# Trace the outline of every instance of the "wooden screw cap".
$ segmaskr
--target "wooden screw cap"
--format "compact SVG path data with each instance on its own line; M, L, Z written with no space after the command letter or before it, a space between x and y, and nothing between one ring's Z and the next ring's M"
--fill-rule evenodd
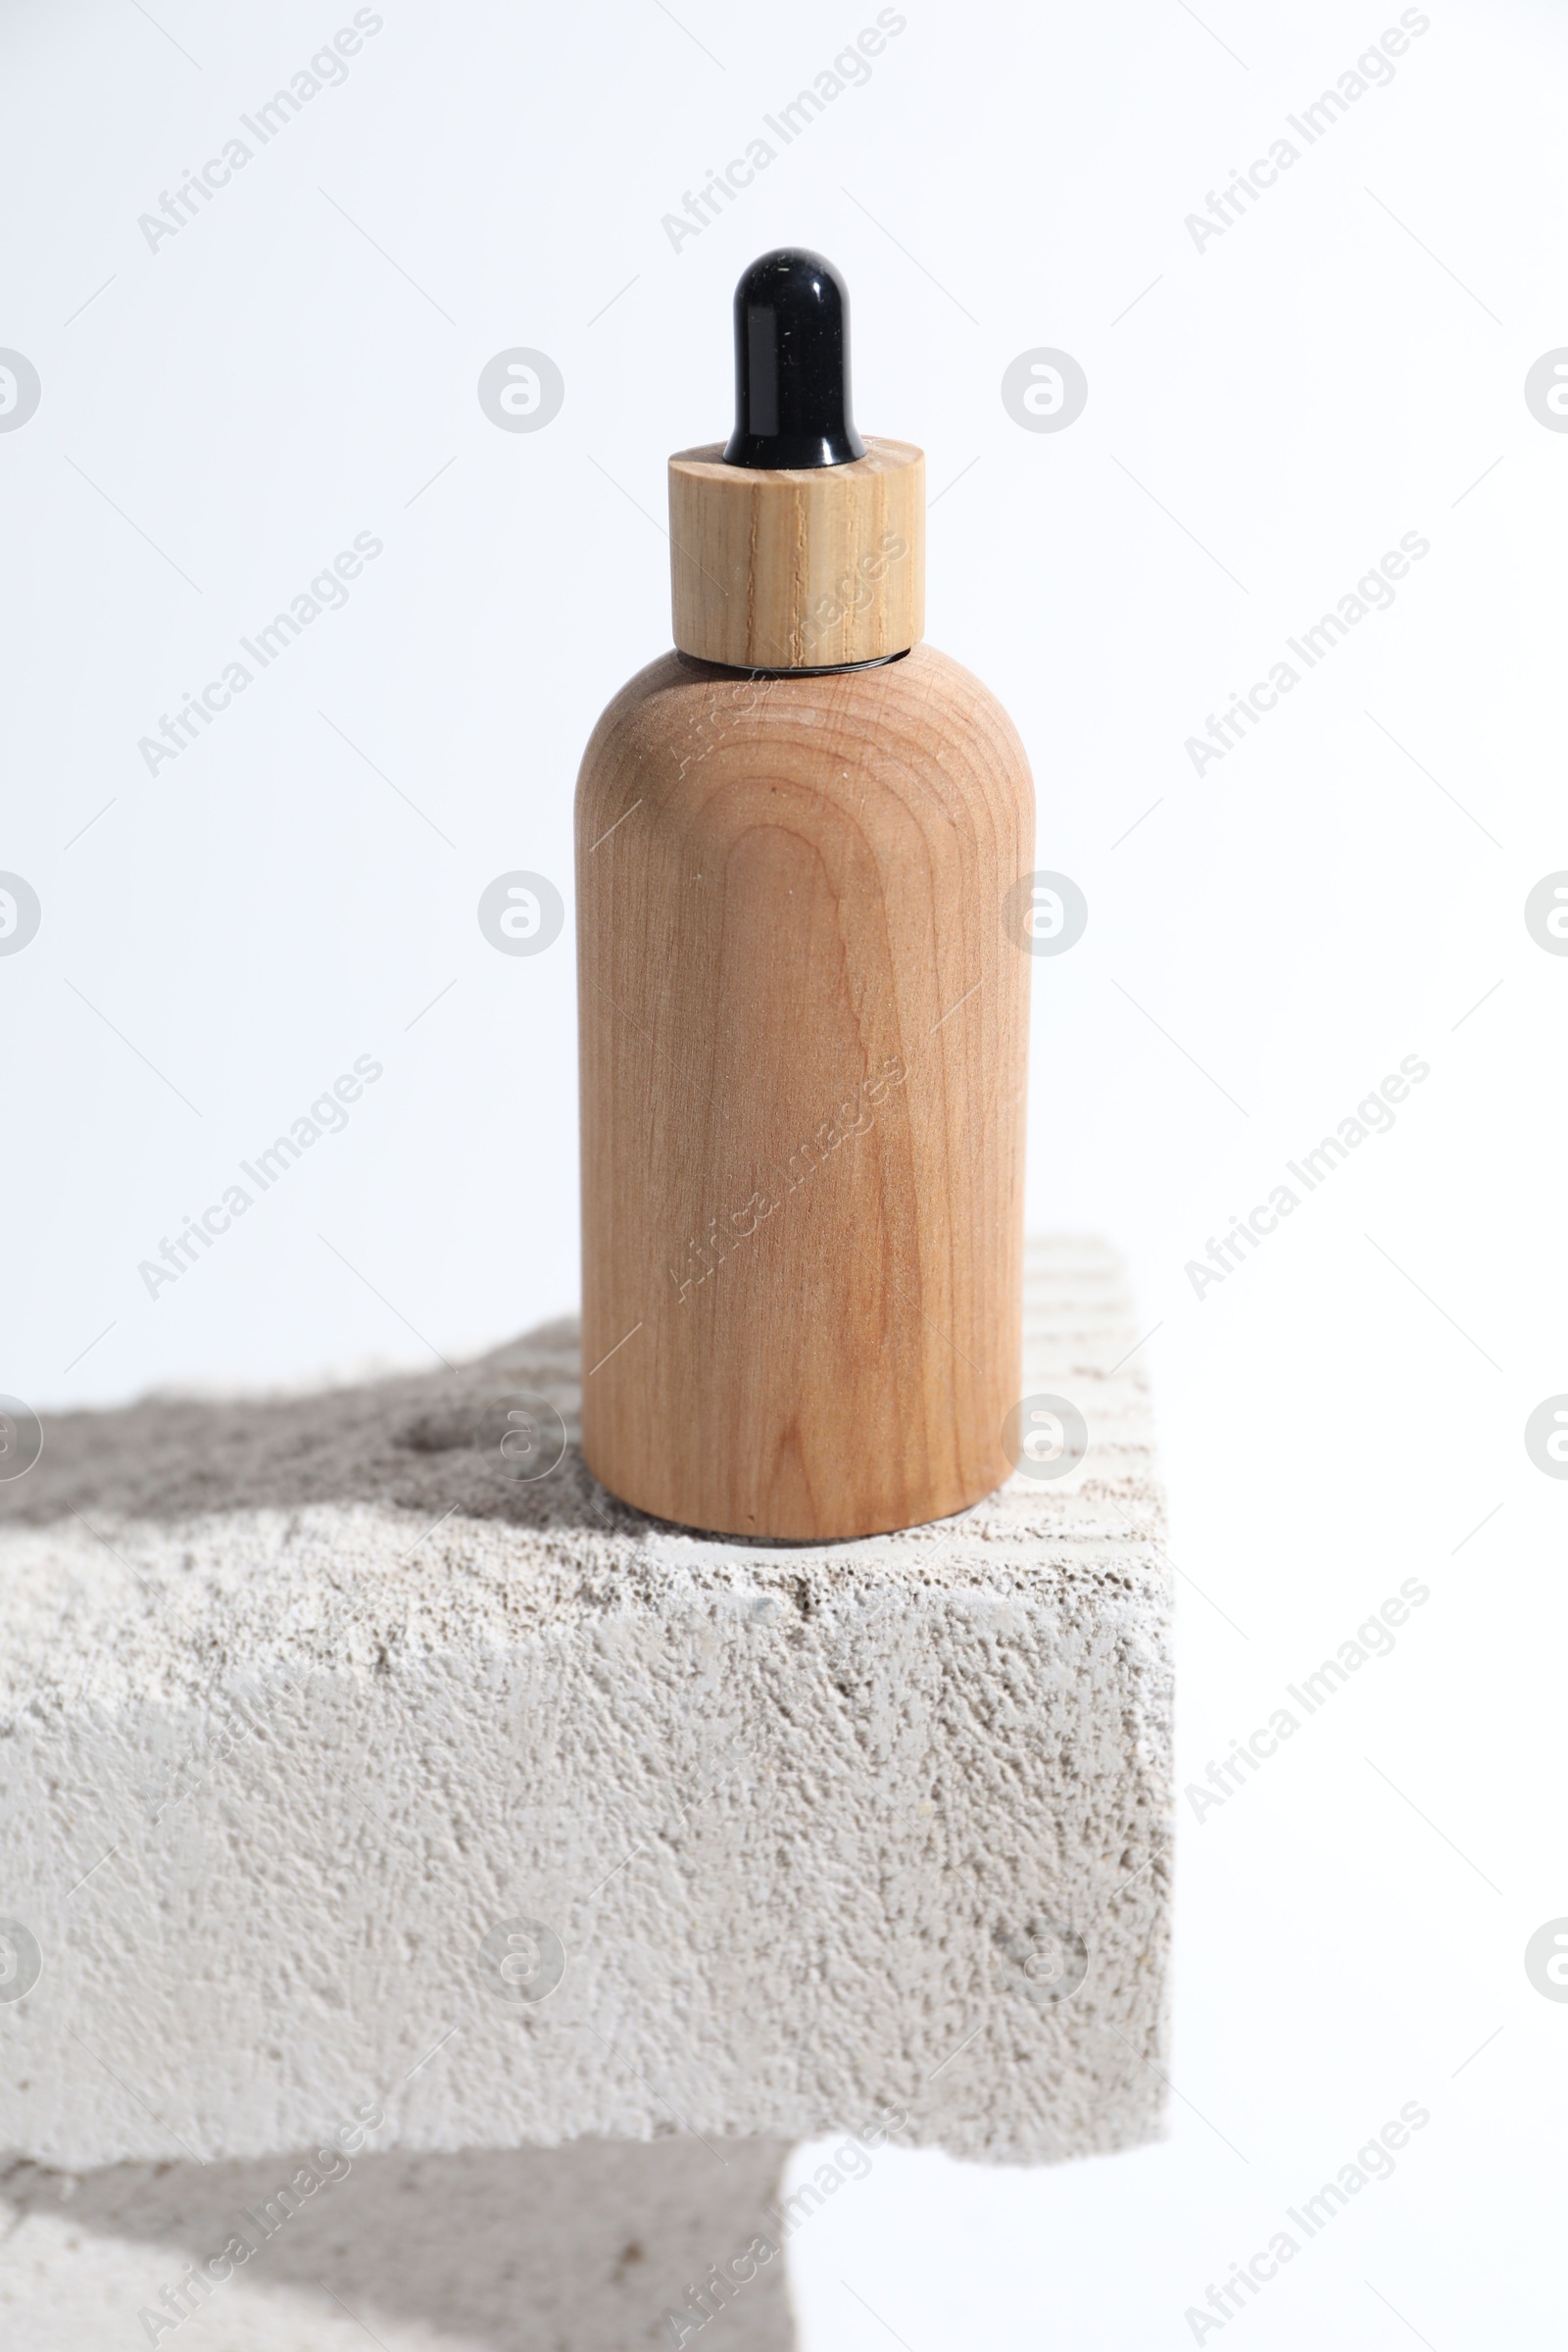
M863 457L839 465L767 469L724 462L720 443L678 453L668 461L673 624L675 646L694 658L740 668L772 670L829 668L874 661L909 650L924 630L925 473L923 451L906 442L867 438Z

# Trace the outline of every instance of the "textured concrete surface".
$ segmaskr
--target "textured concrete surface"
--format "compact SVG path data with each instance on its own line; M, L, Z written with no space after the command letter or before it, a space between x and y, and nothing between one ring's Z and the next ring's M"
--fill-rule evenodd
M241 2162L305 2150L366 2101L385 2112L374 2158L691 2133L787 2141L906 2114L902 2143L1022 2163L1125 2147L1158 2132L1165 2037L1170 1704L1167 1583L1137 1339L1115 1262L1099 1245L1056 1241L1031 1249L1026 1385L1075 1401L1091 1437L1082 1469L1053 1484L1021 1479L960 1518L902 1536L798 1549L707 1540L643 1520L594 1488L575 1451L529 1484L473 1438L484 1411L521 1389L544 1394L575 1430L576 1331L564 1322L457 1370L271 1402L148 1402L111 1414L47 1417L43 1460L0 1497L0 2145L53 2168Z

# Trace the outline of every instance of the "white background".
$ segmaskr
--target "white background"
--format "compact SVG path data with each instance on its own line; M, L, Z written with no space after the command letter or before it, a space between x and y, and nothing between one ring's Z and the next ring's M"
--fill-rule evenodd
M930 459L929 638L981 673L1016 718L1040 785L1040 857L1088 894L1087 937L1035 971L1030 1223L1104 1232L1129 1252L1145 1313L1182 1583L1181 1782L1195 1782L1409 1576L1431 1600L1254 1782L1200 1822L1182 1806L1173 2138L1159 2150L1035 2175L889 2154L797 2241L807 2345L1128 2351L1194 2340L1183 2315L1409 2099L1433 2118L1398 2162L1221 2332L1261 2348L1559 2342L1564 2008L1526 1983L1525 1939L1568 1905L1562 1812L1563 1525L1568 1494L1525 1456L1526 1414L1568 1384L1561 1155L1567 966L1525 932L1526 892L1568 860L1560 726L1567 444L1525 408L1526 368L1568 338L1563 245L1568 33L1547 0L1433 1L1428 31L1242 220L1199 252L1183 222L1398 19L1396 7L1129 0L1119 9L914 4L873 70L678 254L660 221L876 17L851 0L755 12L710 0L567 11L389 0L362 55L178 234L150 251L136 221L351 19L350 7L11 0L0 144L9 251L0 332L42 375L38 414L0 443L5 651L0 860L40 894L39 936L0 966L7 1196L0 1386L44 1409L172 1386L265 1387L479 1348L575 1303L577 1243L570 829L575 761L603 703L667 641L664 457L728 428L730 288L753 255L783 241L829 253L852 286L859 425L922 443ZM386 1069L353 1114L179 1282L149 1299L136 1267L362 1054ZM1432 552L1249 740L1199 778L1182 746L1408 531ZM385 553L192 748L149 777L136 744L364 530ZM1244 1268L1199 1298L1183 1269L1409 1054L1432 1075ZM497 956L474 920L484 884L516 866L557 878L568 927L538 958ZM513 345L543 348L565 375L564 411L538 434L497 431L474 397L480 367ZM1033 346L1065 347L1088 371L1089 407L1064 433L1023 432L1000 402L1004 368Z

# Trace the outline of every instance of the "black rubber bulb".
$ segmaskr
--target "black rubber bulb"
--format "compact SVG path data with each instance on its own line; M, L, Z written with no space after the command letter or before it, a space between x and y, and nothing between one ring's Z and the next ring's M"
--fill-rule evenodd
M739 281L734 298L736 422L723 456L727 464L766 469L838 466L865 456L865 447L853 422L850 383L848 294L841 276L823 257L808 250L784 248L767 253L752 264Z

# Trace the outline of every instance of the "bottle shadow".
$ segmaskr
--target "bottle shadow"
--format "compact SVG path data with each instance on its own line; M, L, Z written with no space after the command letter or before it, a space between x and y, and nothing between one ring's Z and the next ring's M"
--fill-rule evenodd
M150 1396L127 1406L100 1411L44 1412L42 1455L25 1475L0 1482L0 1528L98 1517L176 1523L225 1511L362 1501L433 1515L448 1511L533 1528L638 1534L655 1524L607 1494L586 1470L579 1447L579 1334L575 1316L550 1323L473 1361L436 1372L402 1375L302 1395L255 1397ZM537 1426L507 1429L506 1405L513 1399L534 1400Z

